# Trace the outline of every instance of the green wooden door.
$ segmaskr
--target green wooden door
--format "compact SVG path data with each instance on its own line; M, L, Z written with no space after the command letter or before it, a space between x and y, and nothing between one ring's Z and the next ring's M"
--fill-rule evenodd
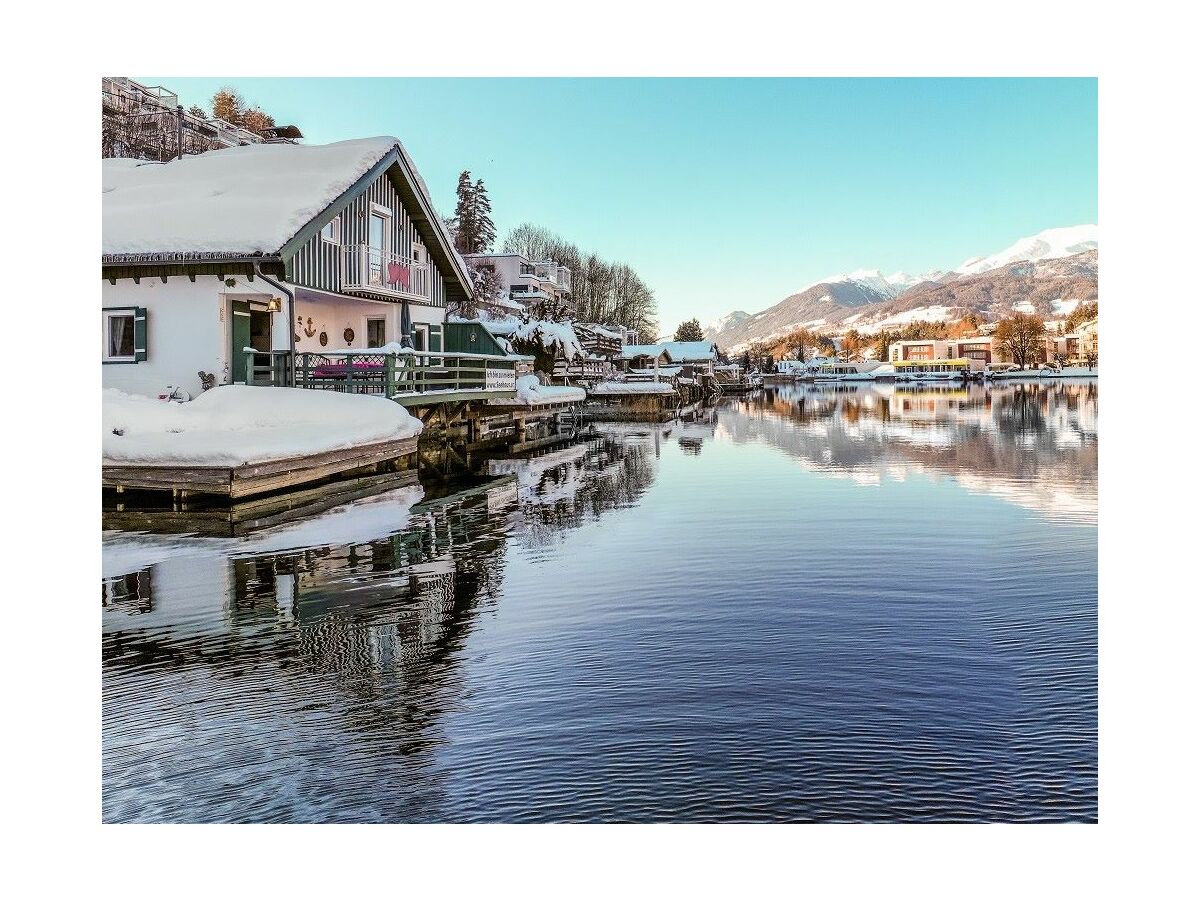
M243 349L250 346L251 336L251 319L249 301L233 300L231 304L231 348L231 363L232 383L246 384L247 378L247 355Z

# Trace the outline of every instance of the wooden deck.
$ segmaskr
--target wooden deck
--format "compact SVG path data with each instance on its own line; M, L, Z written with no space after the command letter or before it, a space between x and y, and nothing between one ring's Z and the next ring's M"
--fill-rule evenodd
M418 483L417 471L410 470L405 472L365 476L326 483L318 486L221 505L197 503L190 508L151 508L126 509L122 503L106 506L102 513L102 528L163 534L183 533L210 536L237 536L316 515L343 504Z
M181 498L191 494L213 495L233 500L301 487L352 473L391 467L416 453L418 438L380 442L316 454L288 457L231 467L217 466L102 465L102 485L122 493L129 490L168 491Z

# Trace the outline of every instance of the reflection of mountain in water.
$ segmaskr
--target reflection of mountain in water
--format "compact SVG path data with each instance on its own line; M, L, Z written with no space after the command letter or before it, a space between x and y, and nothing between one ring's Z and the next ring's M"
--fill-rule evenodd
M1097 506L1097 383L1093 381L1080 384L1065 382L962 387L883 385L770 387L757 397L732 403L724 408L717 432L734 441L763 441L773 444L816 471L870 485L916 472L948 474L969 490L991 494L1056 520L1095 523Z

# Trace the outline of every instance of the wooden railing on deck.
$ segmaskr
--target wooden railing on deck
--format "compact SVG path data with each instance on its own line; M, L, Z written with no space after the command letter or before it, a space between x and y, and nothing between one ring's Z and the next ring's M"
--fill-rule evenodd
M418 351L394 354L369 351L326 353L298 352L294 356L288 351L248 351L248 384L271 386L287 386L294 368L294 385L301 388L381 395L389 398L415 396L434 393L494 392L500 395L515 392L515 359L481 354Z

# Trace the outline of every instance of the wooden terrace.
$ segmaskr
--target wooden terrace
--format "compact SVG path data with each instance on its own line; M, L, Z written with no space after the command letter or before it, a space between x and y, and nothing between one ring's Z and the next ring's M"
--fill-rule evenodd
M395 353L376 350L322 352L258 351L248 349L248 383L263 386L283 386L384 396L408 407L516 397L515 366L523 358L470 353L409 350Z

